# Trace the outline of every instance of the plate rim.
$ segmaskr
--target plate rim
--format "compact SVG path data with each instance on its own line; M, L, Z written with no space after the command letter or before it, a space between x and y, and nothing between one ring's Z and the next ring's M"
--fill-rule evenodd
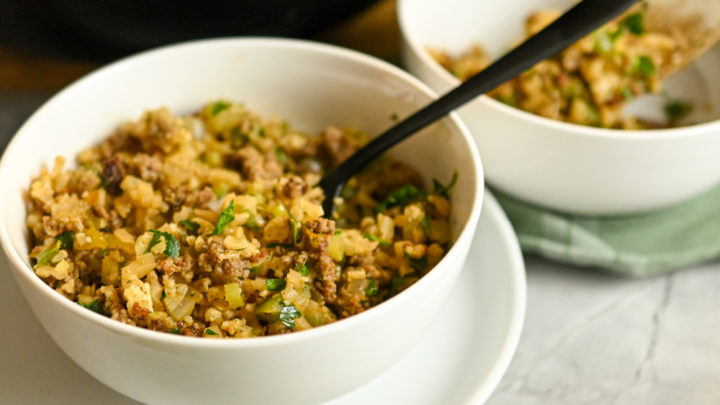
M510 320L506 333L506 337L490 371L467 399L467 403L480 404L486 402L497 387L508 369L517 350L525 321L527 305L527 288L526 269L523 255L514 229L508 218L495 197L489 189L485 188L485 197L482 208L480 222L487 215L491 221L495 221L503 241L509 246L511 264L509 272L513 288L511 290L513 294ZM479 222L475 237L477 238L480 226Z

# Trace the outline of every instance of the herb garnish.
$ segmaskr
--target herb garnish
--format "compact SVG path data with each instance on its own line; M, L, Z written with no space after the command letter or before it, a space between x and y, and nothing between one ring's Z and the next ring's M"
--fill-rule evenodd
M285 288L286 284L286 280L282 279L268 279L267 278L266 283L268 290L273 291L281 291Z
M420 222L423 229L426 235L429 235L430 233L430 229L429 220L427 216L424 216Z
M293 244L287 243L281 243L271 242L266 245L268 249L269 248L281 247L284 248L292 248L293 246Z
M651 58L645 55L641 55L634 59L631 68L631 73L638 73L644 76L650 76L655 75L656 71L654 63Z
M434 194L440 195L448 199L450 198L450 194L452 189L453 189L457 182L458 174L457 170L455 170L451 179L450 183L446 186L441 183L436 179L433 179L434 190Z
M412 185L408 184L391 193L376 209L377 212L382 212L393 207L405 205L414 200L420 200L425 198L425 193Z
M381 238L376 236L369 233L364 233L364 237L369 240L378 242L379 246L386 247L390 245L390 242Z
M56 240L61 243L61 249L68 251L73 249L74 242L75 236L75 232L71 231L65 231L56 237Z
M36 257L37 265L39 266L44 265L49 262L59 253L61 246L61 242L57 239L55 243L42 252Z
M687 102L676 100L674 101L669 101L665 104L664 109L666 115L669 121L672 123L676 122L684 118L693 111L693 105Z
M391 281L391 291L390 289L391 294L395 294L403 290L407 283L406 284L407 281L405 277L397 275L393 276L393 277Z
M213 335L215 336L220 335L220 334L216 332L211 329L207 328L205 331L206 335Z
M100 302L96 299L89 304L79 304L82 306L92 311L102 315L107 316L106 311L105 313L103 306L99 303Z
M281 166L285 166L287 164L288 160L288 156L284 149L280 148L282 147L277 147L275 151L277 160L278 162Z
M231 105L230 103L220 100L222 101L216 101L212 106L211 110L211 114L214 116L221 112L222 111L230 107Z
M222 211L218 219L217 224L213 232L213 235L220 235L228 224L229 224L235 219L234 208L234 200L231 200L227 208Z
M249 137L247 134L243 133L237 128L232 128L230 134L230 144L233 149L239 149L247 143L249 139Z
M422 270L428 267L428 261L426 256L424 256L420 258L414 258L409 255L406 251L403 251L403 255L408 261L411 267L416 270Z
M620 25L635 35L643 35L646 31L644 23L644 16L642 12L637 12L630 14L622 20Z
M370 278L368 287L365 289L365 293L367 297L373 297L377 296L378 292L377 286L376 284L376 280Z
M178 222L189 231L192 233L196 233L198 230L200 226L201 225L189 219L185 219Z
M146 250L146 253L150 252L151 249L160 242L161 237L165 239L166 247L164 251L164 254L172 258L178 258L180 250L180 246L176 238L171 234L166 232L162 232L157 230L150 230L148 231L154 234Z
M174 334L180 334L181 330L182 329L178 326L174 328L170 330L169 329L169 333Z
M302 236L301 230L302 224L299 222L291 218L289 221L292 237L292 244L296 244L300 243Z
M283 325L287 327L292 330L294 330L296 326L295 323L295 319L301 317L300 311L293 305L286 305L280 300L280 313L279 318Z

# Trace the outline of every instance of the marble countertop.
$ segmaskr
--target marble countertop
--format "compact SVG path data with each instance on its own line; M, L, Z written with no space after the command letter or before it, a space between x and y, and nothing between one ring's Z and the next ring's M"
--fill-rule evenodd
M628 280L593 271L575 268L535 258L526 258L528 285L528 306L525 326L520 344L509 370L490 401L490 405L591 404L635 405L639 404L674 405L682 403L699 405L720 404L720 264L713 263L650 279Z
M639 404L674 405L681 403L699 405L720 404L720 263L708 264L661 277L638 280L622 279L594 271L574 268L532 257L526 258L528 285L528 305L526 323L517 353L506 375L488 405L593 404L635 405ZM126 404L134 402L99 384L67 358L51 341L27 308L2 256L0 264L0 324L4 325L0 338L0 357L3 361L0 371L0 395L2 403L85 403ZM10 136L24 119L45 99L45 95L0 93L0 150L4 148ZM82 390L57 383L53 378L54 373L69 374L83 386ZM44 363L50 357L54 367L38 370L28 365L42 358ZM41 334L46 345L35 348L25 336Z

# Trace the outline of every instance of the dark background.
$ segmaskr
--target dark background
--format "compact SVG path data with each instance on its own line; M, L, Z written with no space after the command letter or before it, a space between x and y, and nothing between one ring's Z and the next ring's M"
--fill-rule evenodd
M397 63L399 36L396 20L394 0L228 0L223 1L111 0L96 1L74 0L38 0L0 1L0 154L23 122L47 99L73 81L96 68L133 53L163 45L199 38L252 35L302 38L331 43L359 50Z

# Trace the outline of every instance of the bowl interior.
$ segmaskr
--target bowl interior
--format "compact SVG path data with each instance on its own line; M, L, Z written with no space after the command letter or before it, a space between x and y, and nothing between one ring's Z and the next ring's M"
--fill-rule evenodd
M5 196L0 203L0 236L10 258L28 263L28 234L25 224L24 196L32 178L38 174L42 166L49 167L56 155L64 155L71 163L80 150L101 140L123 121L137 119L145 109L166 106L176 113L191 113L207 101L223 98L244 102L248 107L266 116L275 115L289 120L292 126L315 133L328 125L352 125L375 135L392 124L394 115L405 116L431 100L432 94L415 79L386 64L353 52L303 42L260 39L248 40L229 39L189 43L130 58L101 70L81 80L52 99L30 118L13 139L0 163L0 195ZM481 203L482 174L477 154L457 118L447 118L395 147L392 154L419 170L429 185L434 177L445 183L451 178L455 169L460 175L453 195L452 236L456 239L466 227L475 227L468 220ZM25 275L36 278L29 266L23 266Z
M481 45L491 58L498 58L525 36L525 20L533 12L544 9L564 10L575 4L575 0L510 0L499 2L484 0L449 0L441 2L430 0L404 0L401 4L399 15L404 32L410 44L426 63L433 66L432 72L455 85L460 82L446 71L425 52L426 47L444 50L456 56L476 44ZM720 67L720 44L709 51L688 68L665 81L663 95L649 95L637 98L627 105L625 112L654 122L665 122L664 105L667 100L681 100L691 102L694 108L682 123L686 125L720 119L720 83L715 73ZM487 101L496 104L494 100Z

